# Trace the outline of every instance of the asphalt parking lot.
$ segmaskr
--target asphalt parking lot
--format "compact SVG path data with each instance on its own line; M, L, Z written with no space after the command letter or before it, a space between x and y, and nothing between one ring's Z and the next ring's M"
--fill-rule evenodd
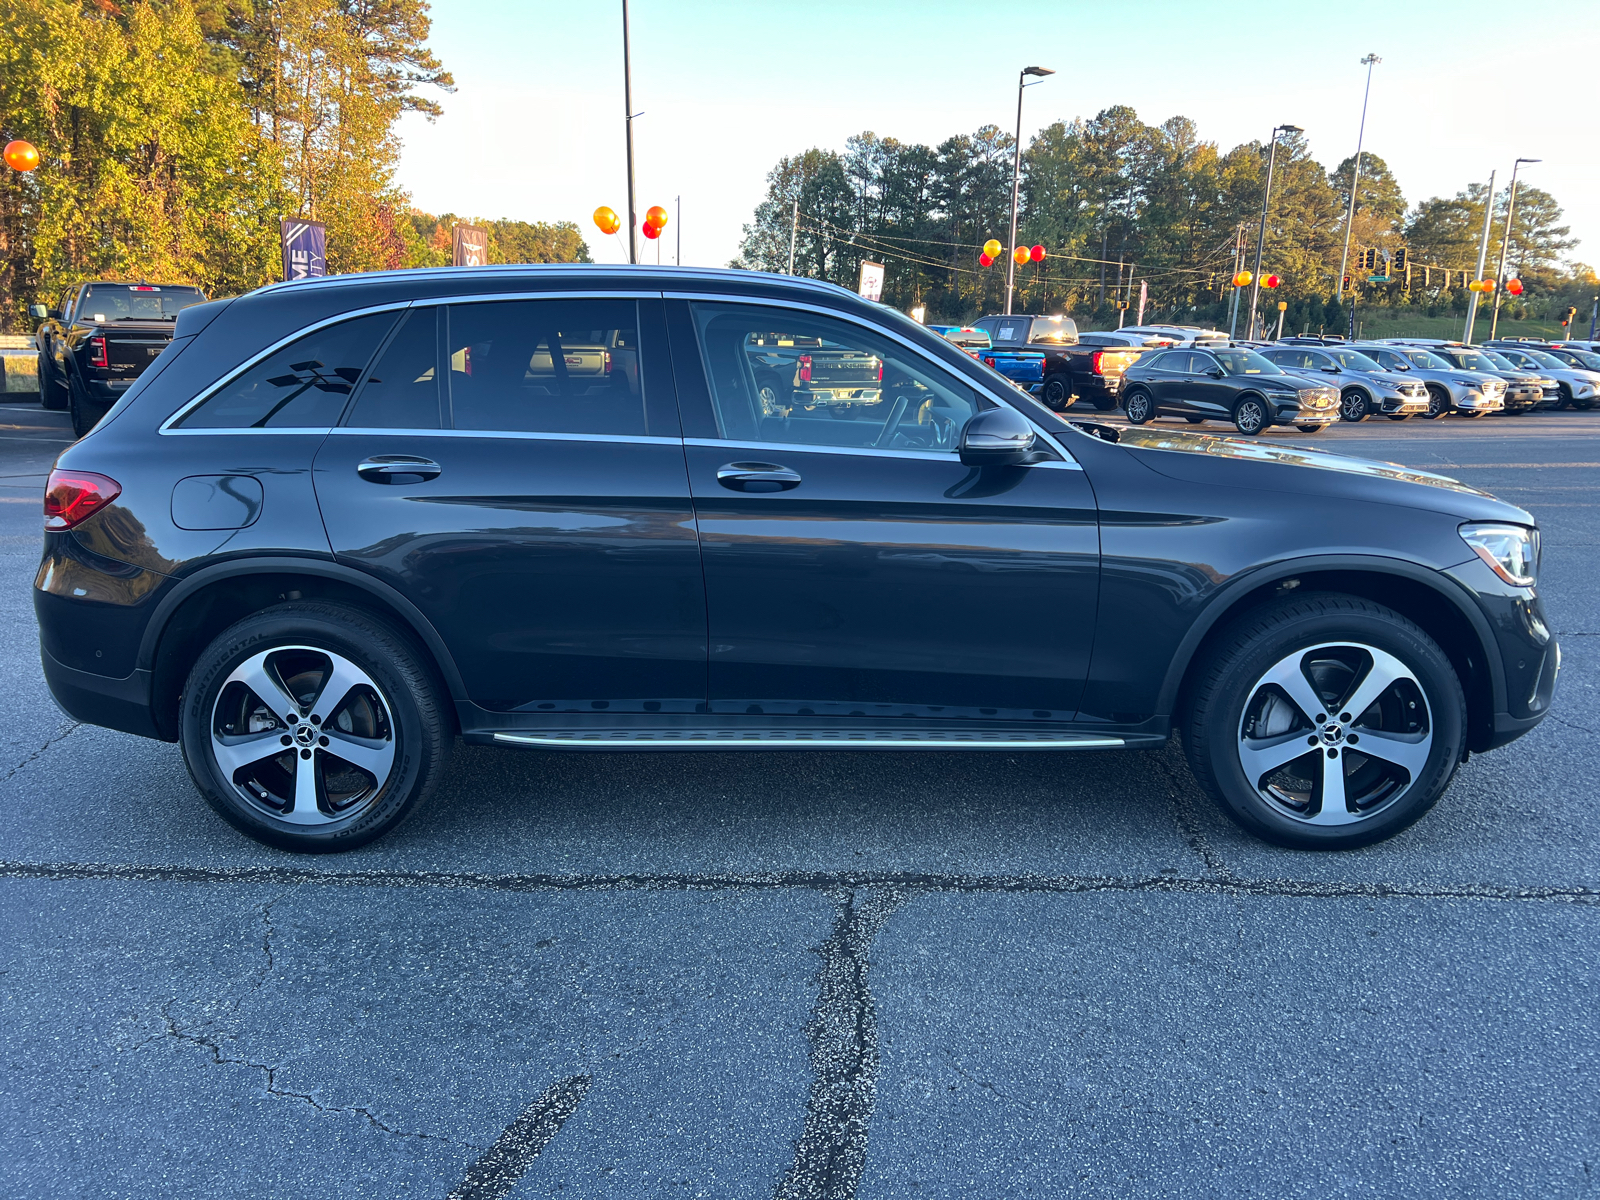
M60 415L0 406L0 611L12 632L0 669L0 989L5 1046L0 1133L9 1196L684 1197L1578 1197L1600 1193L1600 1018L1595 979L1600 936L1599 642L1600 412L1336 427L1315 439L1276 430L1269 437L1438 469L1525 505L1545 526L1543 589L1566 659L1554 715L1513 747L1469 761L1434 814L1391 843L1337 856L1279 851L1238 834L1198 794L1180 754L545 754L461 748L433 805L380 844L334 859L297 858L248 843L214 816L190 785L176 748L70 723L42 684L30 601L44 472L69 436Z

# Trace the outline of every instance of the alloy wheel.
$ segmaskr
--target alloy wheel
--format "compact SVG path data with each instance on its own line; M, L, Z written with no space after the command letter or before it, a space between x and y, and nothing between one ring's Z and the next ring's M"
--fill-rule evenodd
M1335 826L1365 821L1399 801L1422 775L1433 746L1433 726L1428 699L1414 672L1395 656L1363 643L1339 642L1298 650L1282 659L1257 680L1244 707L1238 738L1238 753L1245 776L1261 800L1281 815L1306 825Z
M1260 432L1267 422L1267 414L1261 401L1252 398L1248 398L1240 402L1235 412L1235 424L1240 433L1252 435Z
M397 727L390 703L370 675L348 659L326 650L298 645L279 647L252 655L230 673L213 704L210 747L222 774L241 797L264 815L293 826L328 825L368 809L384 789L395 769Z
M1341 398L1341 420L1358 423L1366 419L1368 412L1367 396L1358 389L1351 389L1343 394Z
M1129 394L1126 403L1126 413L1128 420L1136 424L1141 424L1150 419L1151 413L1151 401L1149 396L1140 390Z

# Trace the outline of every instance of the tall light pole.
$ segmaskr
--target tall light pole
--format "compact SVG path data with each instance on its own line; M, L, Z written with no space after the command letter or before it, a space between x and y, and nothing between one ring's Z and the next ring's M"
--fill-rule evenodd
M630 264L637 264L637 227L635 207L634 154L632 127L634 116L631 103L631 79L628 10L628 0L622 0L622 18L626 131L627 181L628 202L629 254Z
M1264 192L1262 213L1258 230L1258 239L1255 256L1255 264L1251 282L1251 297L1247 330L1247 338L1255 337L1261 266L1265 230L1275 165L1276 150L1279 132L1298 133L1303 129L1290 125L1279 125L1272 130L1269 157L1269 169Z
M1007 271L1007 283L1005 313L1009 316L1012 312L1016 263L1015 254L1017 242L1018 207L1019 194L1023 88L1028 87L1027 77L1032 76L1040 78L1054 74L1053 70L1030 65L1019 73L1016 137L1014 159L1013 192L1011 204L1009 257Z
M1367 111L1373 65L1383 61L1378 56L1370 53L1359 62L1368 68L1360 124L1358 131L1358 143L1354 164L1341 265L1336 288L1336 299L1342 301L1343 289L1348 263L1348 257L1360 176L1365 119Z
M1505 265L1512 233L1516 196L1517 173L1522 163L1536 163L1543 160L1528 158L1517 158L1514 163L1512 179L1508 190L1508 210L1502 240L1502 245L1497 269L1495 294L1491 320L1491 340L1495 339L1497 333L1498 313L1500 306Z
M1492 208L1494 196L1495 172L1491 171L1486 197L1484 221L1475 275L1477 279L1482 279L1492 221ZM1464 332L1463 342L1471 344L1476 312L1480 298L1480 293L1475 291L1471 294Z

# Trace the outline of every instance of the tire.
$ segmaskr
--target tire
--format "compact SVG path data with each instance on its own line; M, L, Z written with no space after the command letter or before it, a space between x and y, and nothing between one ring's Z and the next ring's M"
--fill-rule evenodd
M1366 420L1372 408L1370 397L1361 388L1349 388L1340 397L1340 409L1341 421L1359 423Z
M1564 409L1570 407L1576 407L1569 387L1564 383L1558 383L1558 399L1557 403L1554 407L1557 409Z
M1107 395L1093 400L1093 406L1097 411L1104 412L1109 412L1114 411L1120 406L1117 397L1113 395Z
M779 409L787 407L791 399L790 390L784 387L780 379L776 375L764 374L757 378L757 397L764 416L776 415Z
M221 632L202 652L190 672L180 702L180 746L193 781L212 808L237 830L263 843L290 851L320 853L353 849L382 836L420 806L441 779L453 739L439 684L409 642L386 624L363 611L329 603L295 601L250 615ZM349 685L328 711L320 711L330 674ZM228 734L242 723L247 727L242 736Z
M1074 400L1068 376L1058 372L1046 377L1041 388L1040 399L1051 411L1061 412L1071 407Z
M75 437L80 439L92 431L109 410L109 406L98 405L89 399L76 379L69 374L68 379L68 408Z
M1260 396L1246 395L1236 403L1233 413L1233 421L1238 432L1250 436L1258 434L1271 425L1271 417L1266 403Z
M51 411L65 411L68 407L68 400L63 388L55 378L50 357L41 351L39 355L39 372L40 402L43 409Z
M1474 419L1481 418L1488 415L1487 410L1478 409L1480 410L1457 410L1455 415L1463 419Z
M1126 394L1124 405L1125 413L1130 423L1140 425L1148 423L1155 414L1155 406L1152 398L1148 392L1142 389L1133 389Z
M1200 425L1204 423L1206 418L1202 416L1186 415L1184 418L1186 422L1192 425Z
M1308 434L1316 434L1322 432L1327 428L1327 424L1298 424L1296 427L1300 432Z
M1412 414L1384 414L1392 421L1405 421L1409 419Z
M1453 403L1447 390L1437 384L1429 384L1427 388L1429 400L1429 408L1423 415L1425 419L1435 420L1445 416L1454 409Z
M1421 628L1396 612L1362 598L1333 593L1313 593L1254 609L1227 627L1193 677L1181 721L1186 756L1197 781L1231 820L1258 837L1287 847L1324 850L1353 848L1393 837L1426 814L1448 786L1465 748L1466 708L1462 687L1446 655ZM1323 810L1324 795L1334 780L1347 797L1344 806ZM1350 698L1381 685L1365 710L1348 712ZM1363 743L1393 757L1358 749Z

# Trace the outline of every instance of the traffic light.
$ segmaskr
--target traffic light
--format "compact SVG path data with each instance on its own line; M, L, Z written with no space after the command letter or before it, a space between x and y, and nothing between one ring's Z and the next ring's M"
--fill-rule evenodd
M1569 307L1567 311L1567 317L1562 323L1563 327L1569 331L1569 336L1577 311L1575 307Z
M1362 261L1362 268L1369 273L1376 272L1378 265L1378 250L1375 248L1369 248L1363 252Z
M1402 247L1395 250L1393 258L1393 270L1397 273L1404 273L1408 265L1408 256L1406 248Z

